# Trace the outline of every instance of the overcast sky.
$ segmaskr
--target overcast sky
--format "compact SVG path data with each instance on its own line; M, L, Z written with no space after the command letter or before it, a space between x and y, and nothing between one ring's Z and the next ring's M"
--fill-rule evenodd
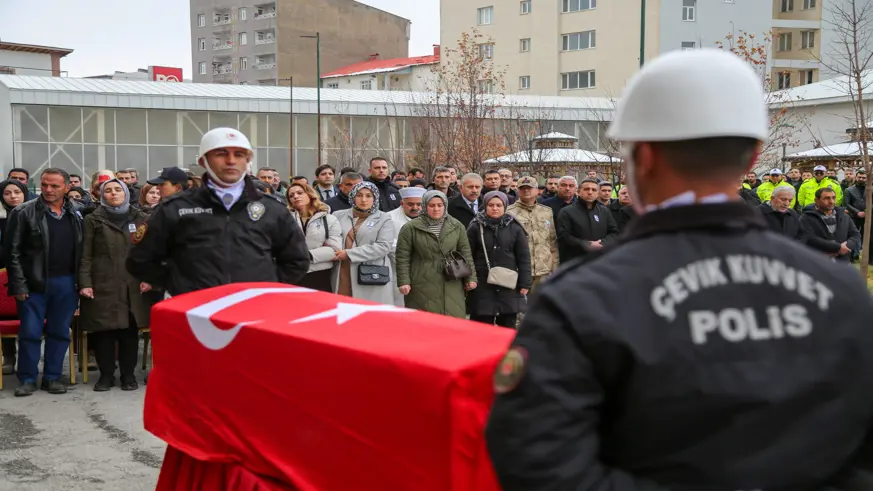
M186 79L191 77L189 10L189 0L0 0L0 40L11 42L45 45L74 49L74 53L62 59L62 69L72 77L106 74L116 71L132 71L152 65L183 67ZM365 0L361 2L412 20L412 38L410 44L410 55L423 55L431 52L431 45L439 42L439 0Z

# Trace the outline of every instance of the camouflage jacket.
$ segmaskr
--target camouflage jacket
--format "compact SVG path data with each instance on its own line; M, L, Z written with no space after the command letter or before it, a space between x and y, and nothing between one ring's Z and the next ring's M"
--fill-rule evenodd
M552 210L548 207L540 204L529 206L518 201L508 207L507 213L513 216L523 227L527 234L531 256L531 272L534 277L547 275L557 269L558 263L558 253L556 235L556 227L554 222Z

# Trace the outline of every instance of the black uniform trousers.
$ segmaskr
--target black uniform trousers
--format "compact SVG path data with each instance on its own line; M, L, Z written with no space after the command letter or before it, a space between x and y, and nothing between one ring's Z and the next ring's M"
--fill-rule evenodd
M471 315L469 320L509 328L516 328L517 318L516 312L511 314L487 315Z
M116 343L118 348L118 365L122 381L133 379L138 356L139 339L136 321L131 313L129 317L129 327L120 329L97 332L92 333L94 352L101 377L114 377L116 356Z

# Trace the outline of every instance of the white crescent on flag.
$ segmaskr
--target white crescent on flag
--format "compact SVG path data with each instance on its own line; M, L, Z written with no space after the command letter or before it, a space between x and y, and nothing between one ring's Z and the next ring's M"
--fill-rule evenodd
M298 287L289 287L285 288L277 287L275 288L255 288L243 290L214 300L194 308L186 312L186 317L192 332L197 340L206 348L212 350L221 350L230 344L244 326L255 324L261 321L248 321L240 323L228 330L220 329L212 322L211 317L220 311L240 303L265 294L284 293L309 293L315 290Z

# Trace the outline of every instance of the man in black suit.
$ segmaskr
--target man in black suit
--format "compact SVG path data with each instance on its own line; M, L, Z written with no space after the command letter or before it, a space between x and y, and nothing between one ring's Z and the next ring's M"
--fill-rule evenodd
M483 182L481 177L477 174L473 173L465 174L461 179L461 193L448 201L448 214L461 222L465 228L466 228L478 212L483 208L481 195Z

